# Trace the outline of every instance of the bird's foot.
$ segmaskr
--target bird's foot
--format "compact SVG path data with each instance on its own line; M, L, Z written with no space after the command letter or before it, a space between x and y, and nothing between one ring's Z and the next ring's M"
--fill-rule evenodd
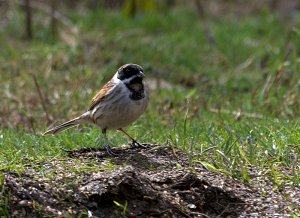
M148 147L144 145L134 140L133 140L131 144L132 146L132 148L143 148L143 149Z
M103 146L106 150L106 152L109 156L114 157L114 156L118 156L118 154L112 150L110 146L108 145L110 144L104 144L104 146Z

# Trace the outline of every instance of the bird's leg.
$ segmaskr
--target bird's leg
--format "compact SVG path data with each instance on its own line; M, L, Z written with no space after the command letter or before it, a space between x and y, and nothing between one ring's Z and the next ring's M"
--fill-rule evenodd
M132 140L131 146L132 145L134 147L142 148L146 148L146 146L142 144L137 141L126 132L121 128L119 129L117 129L126 135L130 140Z
M116 156L118 155L114 152L112 150L109 144L109 141L106 133L107 131L107 129L103 129L102 132L104 136L105 140L105 144L103 146L106 150L107 154L110 156Z

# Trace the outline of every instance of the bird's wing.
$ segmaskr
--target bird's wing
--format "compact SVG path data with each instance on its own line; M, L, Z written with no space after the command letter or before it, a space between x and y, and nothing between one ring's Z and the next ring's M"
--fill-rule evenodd
M111 81L109 81L93 98L91 103L89 107L89 111L90 110L94 109L95 106L102 101L103 101L109 92L115 85L116 84Z

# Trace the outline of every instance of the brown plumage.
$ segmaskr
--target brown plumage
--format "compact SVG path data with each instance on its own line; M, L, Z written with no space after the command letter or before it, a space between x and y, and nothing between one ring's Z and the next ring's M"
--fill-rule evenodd
M106 95L115 85L116 84L111 81L110 81L95 95L92 99L92 101L89 107L89 110L91 110L98 104L102 101L103 101Z

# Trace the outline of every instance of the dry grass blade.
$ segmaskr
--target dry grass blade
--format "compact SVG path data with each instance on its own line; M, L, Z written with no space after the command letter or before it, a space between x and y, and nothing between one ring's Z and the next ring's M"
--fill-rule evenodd
M36 77L33 73L32 75L33 79L37 90L39 95L39 97L41 101L42 106L46 116L47 122L50 123L51 121L51 119L48 112L45 100L43 96L42 92Z
M254 113L250 113L239 111L234 111L224 110L223 108L223 110L215 108L209 108L209 111L215 113L220 113L231 114L235 116L235 119L239 120L243 117L250 118L258 119L262 119L265 117L261 114Z

